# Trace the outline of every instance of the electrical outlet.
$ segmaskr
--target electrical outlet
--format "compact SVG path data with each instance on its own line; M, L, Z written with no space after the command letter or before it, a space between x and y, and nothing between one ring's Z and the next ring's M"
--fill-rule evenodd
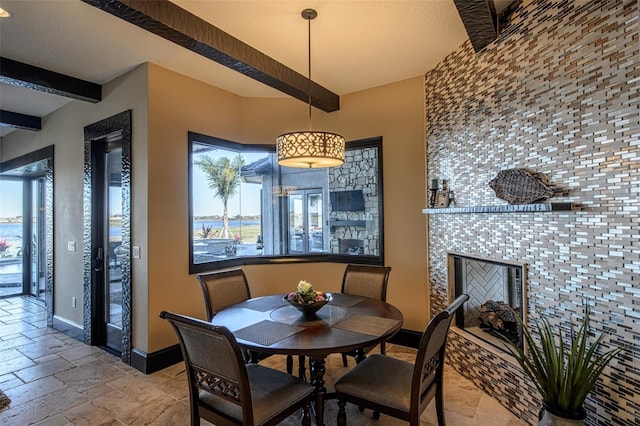
M76 242L74 241L68 241L68 251L75 252L76 250Z
M72 298L72 307L75 308L77 307L77 301L76 297L72 297L71 300Z
M135 259L140 259L141 254L140 247L138 246L133 246L132 249L132 257Z

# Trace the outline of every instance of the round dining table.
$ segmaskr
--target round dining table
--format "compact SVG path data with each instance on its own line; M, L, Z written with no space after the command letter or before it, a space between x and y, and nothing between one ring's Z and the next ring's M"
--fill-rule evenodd
M380 343L388 339L400 330L403 322L402 313L393 305L379 300L340 293L331 293L331 301L320 309L311 317L304 315L284 299L284 294L257 297L224 309L214 316L212 323L225 326L232 332L241 346L251 352L271 354L302 355L309 357L311 368L310 375L314 393L314 405L317 425L324 425L324 403L327 392L324 380L326 357L333 353L357 352L360 361L364 356L364 349ZM304 365L299 372L304 375Z

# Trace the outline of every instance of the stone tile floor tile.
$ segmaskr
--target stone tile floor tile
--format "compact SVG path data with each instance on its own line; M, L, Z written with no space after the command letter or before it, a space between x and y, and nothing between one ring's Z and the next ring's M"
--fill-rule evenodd
M117 358L95 347L88 346L50 328L45 327L42 318L46 314L43 306L27 297L0 298L0 387L12 400L10 406L0 412L0 424L14 426L34 425L53 426L84 425L140 425L171 426L190 425L187 382L183 363L176 364L156 373L145 375L124 364ZM445 373L445 415L449 426L521 426L525 424L511 414L496 401L478 389L448 366ZM349 426L383 426L404 425L404 422L382 415L379 420L372 419L370 410L360 413L357 407L348 404L347 409ZM326 362L326 388L331 392L336 379L355 364L349 357L349 367L344 368L340 355L331 355ZM387 355L412 362L415 356L415 349L387 344ZM337 404L333 401L327 401L325 409L325 422L327 426L336 425ZM432 402L422 415L421 426L436 425L435 407ZM285 370L285 356L273 356L261 361L263 365ZM300 424L300 414L295 414L283 422L284 426Z

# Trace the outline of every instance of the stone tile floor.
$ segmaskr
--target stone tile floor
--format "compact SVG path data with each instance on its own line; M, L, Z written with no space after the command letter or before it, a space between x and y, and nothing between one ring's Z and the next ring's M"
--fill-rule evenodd
M189 425L188 393L184 368L180 363L150 375L145 375L98 348L89 346L47 327L44 307L27 297L0 299L0 387L12 400L10 406L0 412L0 424L5 425L167 425ZM493 399L479 390L452 369L448 367L445 374L445 414L448 425L516 426L526 424L516 418ZM372 419L370 410L360 413L356 407L348 405L348 424L353 426L376 425L401 425L405 423L383 415L377 421ZM345 370L338 355L328 357L326 380L328 389ZM395 345L388 345L387 354L411 361L415 354L415 350ZM337 408L335 401L327 401L324 421L327 426L335 425ZM435 407L433 403L423 413L421 425L436 425ZM264 365L284 370L284 357L274 356L262 361ZM300 424L298 416L293 416L282 423L286 425Z

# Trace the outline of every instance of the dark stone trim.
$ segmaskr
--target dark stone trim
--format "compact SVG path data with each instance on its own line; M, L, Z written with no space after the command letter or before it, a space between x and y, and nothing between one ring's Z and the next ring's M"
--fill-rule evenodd
M102 101L102 86L97 84L66 75L13 60L8 58L0 57L0 82L16 86L23 87L70 98L95 103Z
M307 103L309 99L309 78L284 65L193 14L168 1L112 0L81 0L89 4L209 59ZM313 81L311 86L311 101L312 105L326 112L339 110L339 96Z
M390 343L412 348L417 349L421 340L423 333L416 331L402 329L388 341Z
M183 357L179 343L175 345L171 346L149 354L135 348L131 352L131 366L146 374L150 374L168 367L182 361Z
M122 351L121 358L124 363L130 364L132 335L132 313L131 244L131 175L132 161L131 156L132 132L132 111L128 110L85 127L84 132L85 144L83 192L84 190L83 266L84 286L83 301L84 325L84 342L91 345L98 344L95 340L96 332L94 326L97 295L93 292L98 290L93 288L92 223L92 142L108 136L117 132L121 132L122 149L122 173L121 180L122 202L122 245L125 249L125 255L121 257L122 273Z
M40 117L23 114L4 110L0 110L0 127L5 127L21 129L26 130L33 130L37 131L41 130L41 119Z
M46 244L45 289L45 300L47 316L47 326L53 326L54 304L54 234L54 223L55 219L54 210L54 153L52 145L50 155L46 160L46 170L44 175L45 183L45 202L46 206L45 211L46 216L45 231Z
M24 176L31 175L30 171L26 170L27 166L33 163L36 163L42 160L46 160L53 157L54 153L54 145L48 146L18 157L11 159L0 164L0 173L12 172L16 169L23 168L23 170L19 170L17 174L11 173L19 176Z
M67 322L60 319L54 316L53 318L51 327L56 330L61 332L68 336L80 341L83 341L83 329L80 327Z

